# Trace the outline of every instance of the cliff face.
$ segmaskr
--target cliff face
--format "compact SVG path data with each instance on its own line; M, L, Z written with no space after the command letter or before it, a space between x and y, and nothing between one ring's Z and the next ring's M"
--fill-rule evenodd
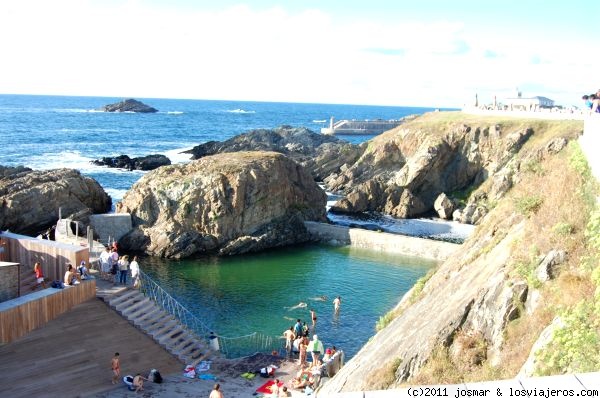
M319 393L325 395L336 392L395 388L407 382L431 384L455 383L486 376L471 376L485 367L500 369L494 378L514 377L525 360L533 342L545 324L539 319L542 312L547 319L549 310L543 307L556 300L572 300L563 292L555 294L560 276L576 264L583 234L581 226L585 223L572 210L582 204L577 173L570 168L566 160L573 150L566 148L567 141L578 137L583 127L580 122L545 122L476 118L460 115L460 124L467 127L457 130L455 121L441 115L432 117L423 125L404 126L377 138L359 162L345 173L331 179L329 183L365 197L376 190L380 195L373 199L378 209L389 209L404 215L426 208L439 191L468 188L470 183L477 182L466 202L486 207L474 235L465 242L461 251L440 265L422 287L409 291L393 311L395 318L363 347ZM515 319L523 319L523 325L530 323L529 331L511 340L507 331ZM411 201L395 203L391 196L396 189L402 195L410 188ZM556 231L561 222L570 226L565 236ZM554 275L548 278L547 263L554 263ZM422 376L432 367L438 370L428 379ZM455 371L455 378L445 378L443 372ZM359 182L360 188L354 191L350 181ZM444 357L443 365L435 368L440 356ZM409 132L417 126L419 133ZM499 184L509 178L509 184ZM562 256L550 256L553 251Z
M489 177L502 169L533 133L531 126L518 122L505 121L501 124L484 120L448 119L441 122L437 114L429 114L408 122L373 139L358 161L340 173L329 176L325 181L329 190L343 192L346 196L332 207L332 211L347 212L377 211L401 218L415 217L433 211L435 199L442 193L448 194L476 187Z
M185 165L164 166L147 174L128 191L119 206L117 211L131 213L134 227L133 231L119 241L125 249L144 250L149 254L167 257L181 258L203 253L236 254L308 241L310 237L303 225L303 220L324 221L326 196L303 167L283 155L271 152L237 152L209 156Z
M58 209L62 206L63 216L75 213L89 208L93 213L102 213L110 210L111 199L96 181L88 177L82 176L78 171L69 169L62 169L38 171L22 168L7 168L0 166L0 229L8 229L13 232L25 234L36 234L56 223L58 219Z

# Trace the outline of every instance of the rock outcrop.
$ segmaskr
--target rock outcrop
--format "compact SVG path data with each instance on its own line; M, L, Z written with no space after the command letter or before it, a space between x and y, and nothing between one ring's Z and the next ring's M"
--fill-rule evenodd
M401 218L409 218L433 212L434 200L442 193L451 193L476 187L503 167L521 147L533 133L532 129L517 123L498 125L477 121L473 122L465 121L440 125L429 121L437 116L429 114L406 123L373 139L359 160L346 170L325 180L327 187L334 192L343 192L346 196L332 207L332 211L347 212L377 211Z
M145 113L154 113L158 112L158 110L139 101L134 99L127 99L120 102L106 105L99 109L102 111L107 112L122 112Z
M121 155L114 157L103 157L103 158L91 161L91 163L100 166L106 166L112 168L120 168L128 170L139 170L148 171L153 170L159 167L172 164L171 163L170 159L164 155L160 154L152 154L147 156L131 158L127 155Z
M548 140L559 134L572 139L578 135L582 126L576 122L532 122L531 132L524 135L508 133L497 138L499 147L497 151L480 137L472 143L472 152L460 152L473 161L454 171L467 171L474 163L484 173L499 172L510 177L511 184L498 184L489 178L473 190L467 202L473 206L491 198L498 198L498 203L487 208L488 214L482 217L474 235L465 241L461 251L441 264L431 276L405 295L393 312L395 318L369 341L320 391L320 395L328 396L332 393L397 388L408 382L420 384L419 375L424 369L430 371L426 384L435 384L437 372L444 368L453 368L457 362L465 362L481 371L482 364L494 368L504 360L515 361L515 350L525 355L530 347L523 343L523 335L513 336L512 341L517 347L506 348L509 324L528 325L531 318L512 323L517 318L528 316L549 297L548 291L556 291L556 286L550 286L546 292L529 284L554 283L553 278L569 269L567 250L554 246L576 237L566 238L546 232L559 222L570 222L571 206L578 206L579 186L564 187L565 181L579 181L577 171L565 171L568 156L555 155L565 147L567 139ZM417 160L402 160L404 152L397 149L386 155L371 148L363 157L372 155L369 165L391 164L412 165L404 174L423 172L421 188L428 185L427 177L435 180ZM524 194L534 197L545 193L544 208L537 214L518 211L518 199ZM356 164L354 179L362 179L364 187L374 175L367 167L361 169L368 176L362 177ZM457 378L447 382L459 382L473 376L461 368L448 373L458 372ZM535 134L535 140L525 143L518 153L515 148L528 134ZM433 138L421 136L420 140L412 141L416 150ZM432 170L438 159L444 159L445 155L432 150ZM529 255L533 248L547 254L542 260ZM479 151L488 152L487 160L496 164L481 163ZM520 120L515 131L525 132L530 128ZM407 141L394 144L390 149L411 145ZM580 271L575 270L571 280L581 278ZM518 369L525 360L510 364ZM456 167L455 162L443 161L449 167ZM452 153L452 146L445 146Z
M310 171L316 181L320 181L331 174L340 172L355 162L363 151L363 147L351 144L332 136L317 134L306 128L295 128L288 126L282 126L275 129L263 129L255 130L237 136L223 142L211 141L197 146L185 153L192 153L194 159L219 153L243 151L272 151L281 153L301 164Z
M445 193L441 193L437 198L434 203L434 208L439 217L443 219L451 219L454 211L455 206L453 202L449 199Z
M8 229L13 232L31 235L35 235L55 224L58 219L59 206L61 207L64 215L76 213L89 208L93 213L102 213L111 209L111 199L96 181L88 177L82 176L79 171L68 169L60 169L40 171L34 171L24 168L6 168L0 167L0 230Z
M136 250L163 257L182 258L197 254L214 253L222 255L237 254L308 241L310 237L303 224L304 220L325 221L326 195L303 167L277 152L248 152L225 153L206 157L188 164L165 166L150 172L141 179L125 195L122 202L117 206L118 212L131 212L134 229L118 242L126 250Z

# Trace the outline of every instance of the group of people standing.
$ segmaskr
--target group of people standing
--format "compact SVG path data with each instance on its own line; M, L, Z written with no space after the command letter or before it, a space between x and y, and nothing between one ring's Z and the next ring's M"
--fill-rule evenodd
M585 106L585 110L591 113L600 113L600 88L597 92L589 95L584 95L583 94L582 99L584 102Z
M311 308L310 313L312 324L313 339L309 341L310 330L306 324L306 322L302 322L299 317L295 323L282 333L285 339L285 346L288 356L292 351L298 353L299 357L298 363L302 369L305 366L307 361L307 353L310 352L313 366L321 366L320 356L324 354L331 354L335 347L325 350L322 342L318 339L318 335L315 333L317 320L316 311ZM335 315L339 314L341 303L341 297L337 296L333 301L334 311Z
M100 254L100 269L102 277L108 280L113 280L114 285L119 284L126 285L127 281L128 271L131 271L131 280L134 287L139 287L139 268L138 257L135 255L130 263L128 255L119 256L117 246L113 245L112 247L107 246L105 251Z

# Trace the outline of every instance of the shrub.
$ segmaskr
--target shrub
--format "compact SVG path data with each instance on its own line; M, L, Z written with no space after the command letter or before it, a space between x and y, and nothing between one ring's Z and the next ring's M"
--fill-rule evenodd
M529 217L537 212L541 206L543 202L543 198L537 195L530 195L532 196L527 196L515 199L515 205L518 212L527 217Z
M563 222L559 222L552 227L552 231L556 234L560 236L566 236L572 234L575 230L574 226L569 223Z

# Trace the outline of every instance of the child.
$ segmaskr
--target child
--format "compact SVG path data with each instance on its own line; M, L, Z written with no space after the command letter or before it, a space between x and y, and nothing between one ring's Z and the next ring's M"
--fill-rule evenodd
M35 289L40 286L45 289L46 288L45 284L44 277L41 265L38 261L34 265L34 271L36 279L36 284L31 289Z

